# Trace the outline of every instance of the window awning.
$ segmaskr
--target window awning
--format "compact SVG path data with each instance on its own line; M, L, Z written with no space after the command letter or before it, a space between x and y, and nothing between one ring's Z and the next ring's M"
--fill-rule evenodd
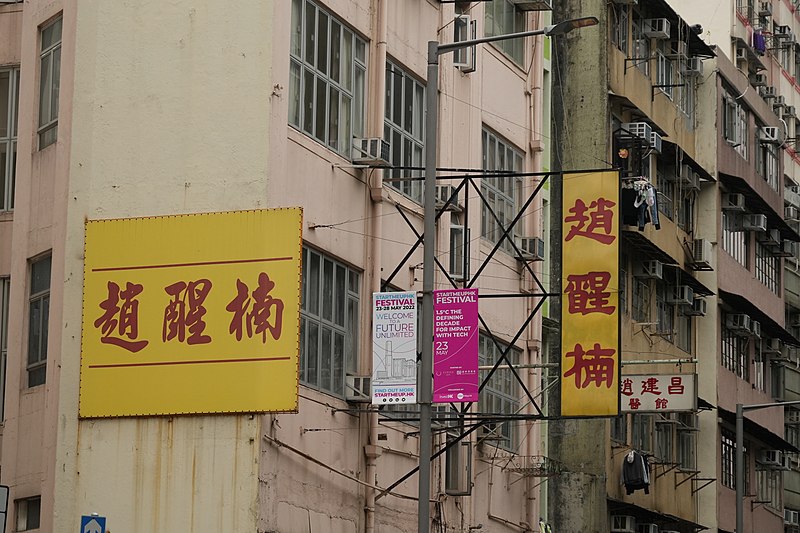
M704 285L690 273L683 270L677 265L665 265L665 267L668 271L672 271L673 278L676 285L687 285L692 288L694 294L702 297L711 296L715 294L713 291Z
M697 532L710 529L688 519L660 512L637 505L633 503L611 498L607 498L608 509L611 514L624 514L634 516L638 522L649 523L656 523L663 529L668 529L687 528Z
M742 296L722 290L720 290L719 295L722 300L738 310L740 310L759 322L761 325L761 332L772 338L777 338L787 344L795 346L800 346L800 341L783 327L767 315L749 300Z
M751 435L762 442L771 449L793 452L800 452L800 450L780 436L761 425L748 418L746 412L743 421L744 433ZM725 421L735 426L736 422L736 414L721 407L718 407L719 416Z
M750 186L747 181L742 178L721 173L720 178L722 182L729 191L733 193L742 193L745 197L747 210L751 212L766 214L769 227L779 229L783 239L797 242L800 241L800 236L795 229L785 222L783 217L785 213L778 213L754 190Z
M642 232L622 229L620 232L621 239L624 244L623 251L634 252L637 260L657 260L666 265L677 265L678 261L670 256L669 254L657 246L645 236Z

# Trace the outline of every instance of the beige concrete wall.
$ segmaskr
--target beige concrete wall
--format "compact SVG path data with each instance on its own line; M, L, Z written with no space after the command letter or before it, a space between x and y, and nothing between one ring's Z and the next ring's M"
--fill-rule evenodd
M74 83L62 83L62 113L70 113L63 89L74 91L71 136L68 197L64 258L65 273L64 296L56 301L64 313L61 351L65 356L60 369L58 459L54 531L74 530L82 513L97 512L108 517L108 528L117 533L163 530L208 532L254 530L257 512L257 460L259 444L259 419L246 416L187 417L113 420L86 420L75 424L77 412L82 278L83 219L90 219L259 208L267 205L269 112L271 41L267 39L273 22L269 3L249 1L237 3L237 10L216 2L141 2L134 4L85 0L72 7L74 42Z

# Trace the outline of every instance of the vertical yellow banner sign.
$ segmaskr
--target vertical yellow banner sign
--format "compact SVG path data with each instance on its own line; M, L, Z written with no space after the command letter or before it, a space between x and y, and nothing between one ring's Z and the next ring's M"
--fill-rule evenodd
M302 241L302 209L290 208L96 221L86 222L79 417L103 417L214 413L296 411L298 386L299 322Z
M583 173L567 173L563 174L562 241L561 386L561 416L616 416L619 412L619 377L620 373L619 336L619 173L614 171Z

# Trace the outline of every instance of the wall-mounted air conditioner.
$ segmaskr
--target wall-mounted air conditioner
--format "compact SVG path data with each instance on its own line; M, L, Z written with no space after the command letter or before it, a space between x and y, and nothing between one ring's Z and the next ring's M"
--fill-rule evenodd
M776 95L772 103L773 109L778 108L783 108L785 105L785 97L782 95Z
M552 10L552 5L551 0L510 0L510 3L518 9L522 11L545 11Z
M390 146L388 142L381 138L355 138L353 141L352 154L352 162L358 164L382 166L388 166L390 157Z
M353 403L371 403L371 376L346 375L345 391L346 401Z
M786 221L797 221L799 216L797 207L791 206L786 206L784 209L784 217Z
M740 193L723 193L722 198L722 206L721 206L723 210L738 211L745 211L745 196Z
M687 316L705 316L707 312L707 300L699 298L694 298L693 302L691 307L683 309L683 314Z
M773 254L778 257L796 257L797 243L792 241L785 240L780 243L779 248Z
M636 5L638 4L638 0L612 0L615 4L620 5Z
M652 127L646 122L631 122L621 124L621 130L619 133L620 140L638 140L645 143L649 146L651 141Z
M659 529L657 525L653 523L643 523L637 525L637 533L659 533Z
M699 77L703 75L703 65L702 61L700 57L690 57L686 62L683 68L683 72L685 76L692 77Z
M668 303L685 306L690 306L693 304L694 296L693 289L687 285L673 286L670 294L669 294L667 299Z
M783 349L783 345L781 340L776 338L771 338L762 341L761 348L762 353L768 355L782 355Z
M459 201L458 195L456 192L456 186L449 184L444 184L440 185L436 185L436 199L435 203L437 209L442 209L449 211L459 212L464 208Z
M663 145L662 141L662 137L659 133L655 132L651 132L650 141L650 146L655 153L661 154Z
M757 240L762 243L770 246L779 245L781 240L780 230L776 228L772 228L765 232L762 232L757 235Z
M786 25L780 25L775 27L774 32L774 37L785 40L790 40L793 36L790 26Z
M611 533L636 533L636 524L634 516L622 515L611 515Z
M648 37L656 39L670 39L670 21L665 18L654 18L652 19L645 19L643 23L643 33Z
M662 279L663 275L663 265L660 261L654 260L650 260L636 263L634 271L634 277L645 279Z
M788 118L797 118L796 109L796 107L792 105L786 105L783 110L783 117Z
M748 59L747 52L746 48L742 47L737 47L736 50L736 55L735 59L737 63L738 64L742 62L746 62Z
M759 129L759 139L762 143L773 144L782 144L783 140L783 131L778 127L774 127L766 126Z
M759 91L762 98L765 99L771 99L777 97L777 92L774 86L765 86L761 87Z
M752 86L757 87L762 87L767 85L768 80L766 74L758 73L749 75L749 80Z
M772 12L772 7L770 1L761 1L757 4L759 5L758 16L763 17L767 17L771 16Z
M778 467L782 466L783 463L782 458L783 453L779 450L761 450L757 458L757 462L765 466Z
M693 243L693 248L692 263L696 268L711 269L712 267L712 245L710 241L706 239L695 239Z
M751 331L752 321L751 317L746 314L729 314L726 319L726 328L738 334L742 334L749 335Z
M519 248L521 255L517 258L526 261L543 261L545 258L545 245L544 240L538 237L518 237L516 240L517 247Z
M761 326L760 322L755 320L751 320L751 329L750 333L752 337L759 338L761 337Z
M792 526L796 526L800 525L800 512L794 510L788 509L784 509L784 524Z
M742 226L744 230L751 231L760 231L765 232L767 229L767 219L766 215L762 214L748 214L743 216L742 222Z

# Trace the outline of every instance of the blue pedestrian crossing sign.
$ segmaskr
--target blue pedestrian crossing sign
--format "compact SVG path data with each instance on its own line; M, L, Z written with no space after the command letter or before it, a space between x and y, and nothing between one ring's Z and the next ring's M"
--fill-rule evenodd
M96 515L84 516L81 519L80 533L106 533L106 518Z

